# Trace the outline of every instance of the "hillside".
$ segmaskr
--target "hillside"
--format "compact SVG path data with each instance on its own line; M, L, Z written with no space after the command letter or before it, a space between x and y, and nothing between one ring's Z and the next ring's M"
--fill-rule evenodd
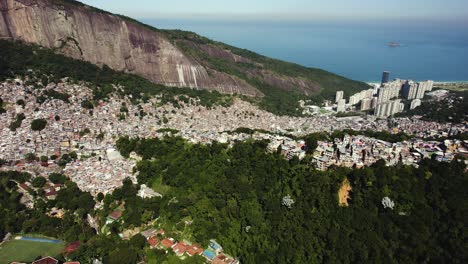
M299 65L271 59L249 51L236 48L219 42L215 42L191 32L158 30L129 18L112 14L71 0L0 0L0 39L12 39L37 44L73 58L90 62L99 66L107 65L114 70L139 75L155 83L166 86L213 90L223 93L246 95L250 97L268 97L264 107L279 107L293 94L311 96L331 97L336 90L345 90L348 94L366 88L367 84L350 80L322 70L303 67Z

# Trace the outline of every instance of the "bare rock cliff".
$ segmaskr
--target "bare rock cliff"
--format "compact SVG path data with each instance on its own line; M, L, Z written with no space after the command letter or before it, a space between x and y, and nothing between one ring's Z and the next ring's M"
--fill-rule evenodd
M214 90L224 93L237 93L252 96L257 96L263 94L240 78L203 66L194 59L186 55L167 38L163 33L111 14L96 11L90 7L78 5L57 4L61 1L47 0L0 0L0 39L16 39L54 49L58 52L71 57L87 61L99 65L107 65L115 70L137 74L154 82L170 86Z

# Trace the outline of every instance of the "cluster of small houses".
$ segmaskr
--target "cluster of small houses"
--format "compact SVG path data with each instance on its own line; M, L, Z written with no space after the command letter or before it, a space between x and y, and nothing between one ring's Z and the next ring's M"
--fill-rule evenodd
M169 237L162 238L165 233L163 229L157 230L153 229L149 229L141 233L146 239L151 248L159 248L167 250L172 250L177 256L181 257L185 254L188 256L200 255L204 257L209 261L214 264L239 264L239 261L231 257L223 252L223 248L214 240L210 240L209 248L203 249L199 244L192 244L187 242L174 240L176 239Z
M396 143L392 143L381 140L359 135L355 136L345 135L343 139L337 138L332 142L319 141L313 156L317 169L324 171L332 166L355 167L360 168L365 166L369 166L381 159L385 160L388 166L394 165L400 162L404 164L417 166L417 164L421 159L428 158L434 158L438 161L445 162L451 162L457 155L466 157L468 154L468 141L454 140L445 140L444 142L430 141L425 141L421 139L416 139Z
M24 205L29 208L33 208L34 206L34 199L30 193L32 191L35 189L31 184L30 182L23 182L25 183L20 183L18 184L19 188L18 191L23 194L23 195L20 201ZM63 184L54 184L50 182L48 182L41 188L44 192L44 197L49 200L55 200L56 197L59 191L63 188Z
M171 237L165 237L165 231L162 229L151 228L139 233L145 237L147 242L151 248L157 248L167 250L165 251L171 250L178 256L182 258L185 256L191 257L196 255L200 255L206 258L206 260L214 264L239 264L240 262L232 257L224 253L222 247L214 240L210 240L209 246L204 250L200 245L191 243L184 241L178 241ZM106 225L121 220L125 208L123 203L109 214L106 220ZM119 235L124 238L123 234Z

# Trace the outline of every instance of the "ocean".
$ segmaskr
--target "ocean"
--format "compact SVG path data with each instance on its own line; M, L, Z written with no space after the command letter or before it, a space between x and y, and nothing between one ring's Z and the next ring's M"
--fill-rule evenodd
M411 79L417 81L421 80L450 81L468 81L468 25L455 23L415 22L408 23L398 22L281 22L190 20L156 19L143 19L142 22L163 29L181 29L195 32L211 39L254 51L263 55L311 67L320 68L357 80L368 82L380 82L382 70L391 71L391 78ZM390 42L398 43L399 47L389 47Z

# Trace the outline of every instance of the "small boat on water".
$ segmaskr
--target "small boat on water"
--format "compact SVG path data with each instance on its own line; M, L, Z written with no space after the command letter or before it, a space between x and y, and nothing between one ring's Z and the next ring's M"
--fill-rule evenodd
M390 42L386 45L389 47L399 47L402 45L396 42Z

